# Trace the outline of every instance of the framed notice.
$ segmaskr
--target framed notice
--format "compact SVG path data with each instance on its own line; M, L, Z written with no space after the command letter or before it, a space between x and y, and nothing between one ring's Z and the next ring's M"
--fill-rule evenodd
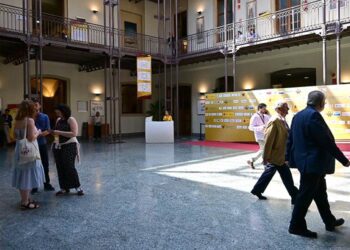
M104 116L104 103L103 101L99 101L91 100L90 103L91 108L90 111L90 116L95 116L97 111L98 112L100 113L100 116Z
M77 111L80 112L88 112L88 102L86 101L77 101Z
M205 115L205 101L207 100L203 99L204 100L200 99L202 100L198 100L197 105L197 114L200 115Z

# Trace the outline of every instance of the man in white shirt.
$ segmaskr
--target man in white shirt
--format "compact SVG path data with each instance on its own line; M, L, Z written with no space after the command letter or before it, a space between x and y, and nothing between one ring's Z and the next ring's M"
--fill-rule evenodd
M247 161L248 165L253 169L255 169L254 162L258 160L257 159L261 157L265 146L264 133L265 127L268 122L270 118L270 116L266 108L266 104L262 103L261 102L258 106L258 111L251 117L249 126L249 130L253 131L254 133L256 142L259 144L259 150L251 159Z

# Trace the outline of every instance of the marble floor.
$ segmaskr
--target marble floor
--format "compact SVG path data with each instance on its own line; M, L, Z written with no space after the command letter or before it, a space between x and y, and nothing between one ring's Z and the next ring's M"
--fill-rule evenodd
M53 192L41 192L33 197L42 204L39 209L28 211L21 211L18 204L19 198L18 191L10 186L13 149L5 150L0 148L0 249L178 249L350 249L350 169L338 166L335 175L327 177L331 208L336 217L343 217L347 222L335 232L326 231L314 204L310 207L307 217L309 229L319 232L319 239L308 239L288 234L287 230L292 209L288 195L277 173L266 191L267 201L259 201L249 192L263 170L260 165L255 171L247 167L245 163L252 153L227 149L192 146L177 141L174 145L164 144L145 144L143 139L133 137L122 144L82 143L82 163L77 167L85 194L82 198L72 194L64 197L56 197ZM56 170L51 158L51 182L58 189ZM299 176L297 172L293 170L294 179L297 185Z

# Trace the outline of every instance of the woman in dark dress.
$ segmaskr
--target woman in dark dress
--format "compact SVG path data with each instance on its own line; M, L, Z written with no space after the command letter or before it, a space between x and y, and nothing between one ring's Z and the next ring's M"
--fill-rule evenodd
M71 117L71 111L69 107L61 104L56 107L55 110L56 114L58 117L55 128L52 132L55 138L53 147L53 151L57 169L58 175L59 183L61 190L56 193L57 196L68 194L72 188L76 189L78 195L84 195L83 191L80 187L80 183L78 174L75 165L76 158L79 157L79 143L76 138L78 134L78 126L76 121L74 117Z

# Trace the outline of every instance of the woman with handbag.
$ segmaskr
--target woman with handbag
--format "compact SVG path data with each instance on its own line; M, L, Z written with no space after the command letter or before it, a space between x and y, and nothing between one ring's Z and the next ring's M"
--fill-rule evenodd
M75 162L77 158L79 161L79 143L76 137L78 134L78 126L76 121L74 117L71 117L71 111L69 107L60 103L55 109L56 114L58 117L55 128L52 132L55 138L53 146L53 151L57 169L59 183L61 190L56 193L56 197L70 193L70 189L75 188L78 196L84 195L83 191L80 187L80 183L78 173L75 167Z
M37 142L37 138L41 133L41 131L36 129L34 120L35 112L34 102L25 99L20 105L15 120L15 125L14 130L16 139L15 160L15 166L13 171L12 186L20 190L21 202L21 209L25 210L30 209L35 209L39 207L38 203L37 203L30 198L30 191L34 188L40 188L45 181L45 176L41 161Z

